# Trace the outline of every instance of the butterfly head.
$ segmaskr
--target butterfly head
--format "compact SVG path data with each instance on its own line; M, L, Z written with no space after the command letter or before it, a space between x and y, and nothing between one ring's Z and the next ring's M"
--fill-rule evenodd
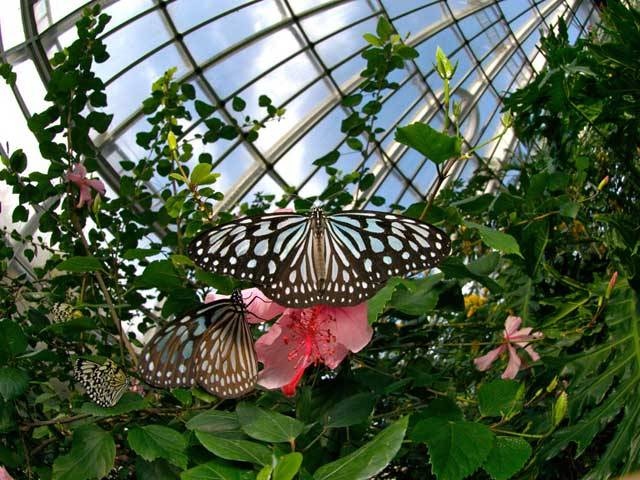
M310 211L310 218L313 232L317 235L321 235L324 229L325 221L325 215L322 207L318 206L313 206Z
M239 309L240 309L243 314L246 310L245 304L243 299L241 290L239 289L234 289L231 295L231 299L235 306Z

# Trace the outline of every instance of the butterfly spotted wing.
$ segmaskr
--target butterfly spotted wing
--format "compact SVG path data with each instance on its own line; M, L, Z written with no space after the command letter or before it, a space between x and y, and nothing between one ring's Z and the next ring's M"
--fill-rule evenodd
M250 329L245 317L245 308L240 292L236 290L230 299L224 299L201 305L198 309L162 327L144 348L141 354L140 369L142 378L151 385L164 388L188 387L198 384L211 393L222 398L233 398L240 397L254 388L257 380L257 360Z
M129 378L122 368L108 358L104 364L100 364L86 359L78 359L75 364L74 369L74 376L85 389L88 396L98 405L104 407L111 407L115 405L129 386Z
M321 303L343 306L359 304L372 296L393 276L406 274L434 267L450 253L450 240L443 231L427 223L400 215L370 211L354 211L325 215L321 209L313 209L309 216L290 213L276 213L236 220L202 233L191 242L188 252L191 258L204 269L249 280L259 285L265 294L277 303L292 307L305 307Z

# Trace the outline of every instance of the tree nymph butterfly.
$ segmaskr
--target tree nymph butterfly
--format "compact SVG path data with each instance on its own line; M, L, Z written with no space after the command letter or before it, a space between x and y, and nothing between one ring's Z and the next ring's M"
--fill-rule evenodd
M343 306L359 304L371 297L392 277L434 267L450 253L450 240L443 231L425 222L395 214L371 211L351 211L326 215L321 208L313 208L308 215L283 212L243 218L218 226L199 235L189 244L188 255L200 266L206 270L251 281L260 286L263 293L279 304L292 307L306 307L321 303Z
M115 406L129 385L129 378L123 369L117 364L109 359L103 364L84 359L77 359L74 366L74 376L84 388L88 396L98 405L104 407L110 407Z
M218 300L201 306L195 310L162 327L142 350L140 358L140 369L142 378L151 385L162 388L191 387L197 383L210 393L222 398L237 398L252 390L256 385L258 369L256 354L249 325L245 317L246 308L239 290L235 290L230 298Z

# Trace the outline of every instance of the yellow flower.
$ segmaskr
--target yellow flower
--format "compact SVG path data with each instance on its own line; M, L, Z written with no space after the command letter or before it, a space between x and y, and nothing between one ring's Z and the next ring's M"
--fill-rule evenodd
M487 303L488 299L484 296L473 293L464 296L464 303L465 309L467 313L467 319L474 315L475 312L481 307Z

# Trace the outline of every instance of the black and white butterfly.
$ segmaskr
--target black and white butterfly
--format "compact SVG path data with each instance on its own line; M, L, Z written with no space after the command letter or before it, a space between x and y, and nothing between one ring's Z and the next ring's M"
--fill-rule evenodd
M256 354L250 329L246 317L246 308L239 290L235 290L230 298L218 300L201 306L192 312L162 327L153 337L141 352L140 365L141 376L148 383L154 386L163 388L190 387L198 384L211 393L222 398L235 398L244 395L255 387L258 370Z
M129 386L129 378L125 371L117 364L109 359L103 364L84 359L77 359L74 368L74 376L85 389L88 396L98 405L104 407L111 407L115 405Z
M374 295L391 277L434 267L450 253L450 240L442 230L424 222L395 214L371 211L351 211L327 215L319 208L313 208L308 215L282 212L243 218L218 226L199 235L189 245L188 254L198 265L207 270L248 280L260 286L264 294L279 304L292 307L305 307L321 303L343 306L359 304Z

